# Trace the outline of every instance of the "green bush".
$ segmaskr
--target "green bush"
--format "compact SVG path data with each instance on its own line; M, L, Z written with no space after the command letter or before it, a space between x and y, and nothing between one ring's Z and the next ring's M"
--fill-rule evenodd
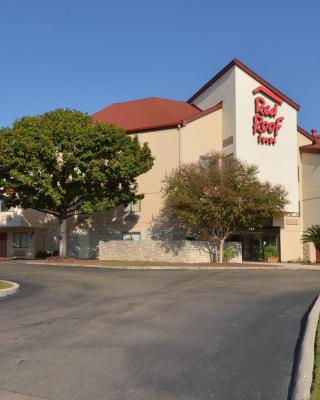
M38 251L36 254L36 258L39 259L44 259L50 256L51 254L51 253L47 251L41 250L42 251Z
M266 246L263 251L264 253L264 257L265 259L272 258L277 258L279 257L279 253L276 247L270 246Z
M304 232L302 236L302 241L303 243L307 243L309 242L313 243L316 248L316 249L320 249L320 224L315 224L311 226L305 231Z
M223 250L223 260L226 261L230 261L230 259L234 258L236 255L236 253L234 249L228 247Z

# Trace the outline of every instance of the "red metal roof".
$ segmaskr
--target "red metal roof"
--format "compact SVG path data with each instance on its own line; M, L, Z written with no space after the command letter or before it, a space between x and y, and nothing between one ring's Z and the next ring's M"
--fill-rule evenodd
M120 103L115 103L93 114L92 117L95 122L101 121L106 122L123 127L128 132L134 132L160 128L177 126L185 120L195 116L201 113L201 110L195 106L185 102L154 97Z
M308 145L300 146L300 151L304 153L320 153L320 136L318 136L313 144Z

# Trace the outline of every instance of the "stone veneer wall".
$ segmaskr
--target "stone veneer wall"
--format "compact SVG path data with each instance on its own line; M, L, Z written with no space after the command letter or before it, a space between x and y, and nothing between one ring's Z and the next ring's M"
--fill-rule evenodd
M72 221L68 221L67 228L67 252L68 256L78 258L98 258L99 248L99 241L102 240L106 241L109 240L118 240L122 239L122 232L120 231L112 230L102 224L95 224L94 227L81 229L77 227L77 225L72 223ZM51 252L59 249L59 226L57 222L53 221L47 224L47 250Z
M311 257L310 254L310 243L303 243L303 260L309 261Z
M121 240L99 241L99 260L106 260L141 261L166 262L174 262L197 263L214 261L216 258L216 249L211 247L210 243L203 241L190 241L186 240L176 241L169 241L165 242L157 240L146 239L138 241L127 241ZM241 243L233 242L228 242L225 247L233 247L238 255L231 261L236 262L241 262Z
M179 262L185 262L189 263L214 261L216 258L216 249L211 247L209 243L205 241L187 240L181 240L177 232L175 232L175 236L166 235L161 239L151 239L149 232L141 232L141 241L127 241L121 240L122 236L121 229L117 230L103 224L96 223L89 227L79 227L68 220L67 231L67 248L68 256L78 258L98 258L102 260L125 260ZM47 225L47 250L52 251L59 249L59 229L57 221L53 221ZM242 248L241 243L235 242L226 242L224 247L230 247L234 249L236 253L236 257L230 261L234 262L242 262ZM169 232L164 229L163 232Z

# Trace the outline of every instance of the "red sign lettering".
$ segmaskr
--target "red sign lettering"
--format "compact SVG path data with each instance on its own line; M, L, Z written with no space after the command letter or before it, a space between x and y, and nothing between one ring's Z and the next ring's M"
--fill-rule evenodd
M258 92L262 92L272 98L276 102L271 105L262 97L258 95L255 99L255 114L253 118L253 135L257 135L257 140L259 144L274 145L276 142L276 138L281 128L284 117L281 116L277 117L278 107L282 102L279 101L277 96L275 96L270 92L266 90L262 87L258 87L252 92L255 94Z

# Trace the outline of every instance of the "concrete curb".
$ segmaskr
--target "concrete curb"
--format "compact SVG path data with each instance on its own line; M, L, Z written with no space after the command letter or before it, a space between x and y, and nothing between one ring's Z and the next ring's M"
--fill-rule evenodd
M65 264L56 262L49 262L37 260L19 260L18 263L47 266L75 267L109 269L112 270L158 270L207 270L212 271L235 270L252 270L257 271L261 270L278 271L320 271L320 265L287 264L272 264L262 263L257 266L255 264L244 266L238 265L240 266L231 265L233 266L204 266L194 265L186 266L188 265L178 266L173 265L169 266L168 265L160 266L162 265L152 266L142 266L136 265L132 266L120 265L86 264L68 263ZM11 264L15 261L6 261L1 264Z
M311 387L313 379L314 356L316 332L320 313L320 295L319 295L310 312L307 321L299 356L297 373L295 377L292 400L310 400L311 396Z
M13 285L9 288L4 289L0 289L0 298L6 297L14 294L19 290L20 286L20 285L14 282L4 280L4 282L7 282Z

